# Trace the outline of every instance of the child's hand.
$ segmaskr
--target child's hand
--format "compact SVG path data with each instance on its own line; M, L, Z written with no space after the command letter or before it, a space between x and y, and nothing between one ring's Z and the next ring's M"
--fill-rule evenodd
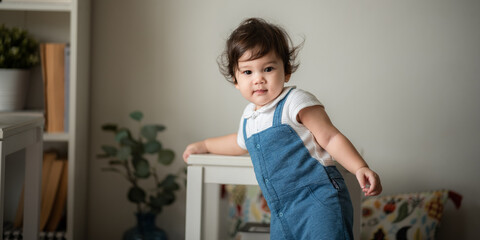
M364 192L365 196L374 196L379 194L382 192L382 188L380 180L378 175L373 171L367 167L362 167L356 171L356 175L357 179L358 180L363 192Z
M196 154L207 153L208 151L204 141L200 141L191 144L187 146L183 154L183 158L186 163L188 158L191 154Z

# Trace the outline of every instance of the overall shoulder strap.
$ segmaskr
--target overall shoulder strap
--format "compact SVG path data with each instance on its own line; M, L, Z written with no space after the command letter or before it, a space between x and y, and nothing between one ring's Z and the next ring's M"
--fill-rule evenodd
M243 125L243 135L245 144L246 144L247 138L246 130L247 118L244 118Z
M282 100L279 101L275 110L273 120L273 126L276 126L281 125L282 114L284 105L287 98L290 93L293 89L292 87Z

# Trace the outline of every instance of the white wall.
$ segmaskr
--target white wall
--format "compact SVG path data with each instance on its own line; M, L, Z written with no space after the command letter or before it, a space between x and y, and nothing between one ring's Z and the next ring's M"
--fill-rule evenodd
M226 82L218 72L216 60L228 35L244 17L258 16L283 25L297 43L306 38L304 47L300 54L301 67L293 76L291 83L314 93L324 104L335 125L344 132L363 153L370 166L381 175L385 194L430 190L443 188L455 190L465 197L460 211L448 207L440 239L474 239L479 235L480 193L478 189L480 162L480 44L480 2L476 1L295 1L272 1L178 0L160 1L156 0L128 1L101 0L92 2L92 16L91 152L89 184L88 239L119 239L124 230L134 225L134 206L126 201L127 182L117 175L99 171L107 162L95 158L101 144L113 142L108 135L99 130L102 123L114 122L133 127L127 116L129 112L136 109L144 110L147 122L164 123L168 130L160 135L164 146L174 149L178 156L175 165L164 171L174 171L183 165L180 155L187 144L207 137L236 132L240 115L246 102L232 85ZM174 206L167 207L156 222L167 231L171 239L184 239L185 196L183 191Z

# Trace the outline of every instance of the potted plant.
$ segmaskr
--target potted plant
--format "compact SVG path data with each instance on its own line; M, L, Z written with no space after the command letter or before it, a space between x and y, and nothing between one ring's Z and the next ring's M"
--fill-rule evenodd
M39 63L39 44L27 31L16 27L9 28L2 24L0 27L0 111L6 111L19 110L23 108L25 103L26 93L29 76L29 69Z
M167 174L162 180L157 173L159 165L169 165L173 162L175 155L172 150L163 148L161 142L157 140L157 134L165 129L164 125L153 124L141 125L141 121L143 117L143 113L139 111L135 111L130 114L131 118L139 123L139 132L137 136L133 136L131 130L125 127L119 127L115 124L104 124L101 130L113 133L117 146L107 145L100 146L104 152L98 155L101 158L109 158L109 166L102 170L121 174L131 185L127 194L127 199L136 205L137 226L125 232L124 239L167 239L165 232L155 226L155 217L161 212L163 207L171 204L176 200L175 192L179 190L180 186L178 182L185 169L181 169L177 174ZM141 186L143 181L153 181L154 188L145 188ZM157 159L153 161L148 159L147 155L154 155Z

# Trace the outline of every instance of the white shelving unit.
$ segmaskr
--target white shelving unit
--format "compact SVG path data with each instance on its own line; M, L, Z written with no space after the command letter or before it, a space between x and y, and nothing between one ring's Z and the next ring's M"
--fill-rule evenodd
M90 25L90 0L72 0L68 2L50 2L46 0L44 4L39 0L30 1L24 0L17 2L0 2L0 23L9 26L17 26L26 29L40 42L68 42L70 46L70 88L68 93L70 97L69 108L69 131L65 133L44 133L44 149L54 146L68 153L68 184L67 207L67 240L79 240L86 239L86 179L88 156L87 134L88 130L88 93L90 77L89 71ZM28 110L37 110L43 108L43 91L40 71L38 70L31 75L31 87L27 101Z

